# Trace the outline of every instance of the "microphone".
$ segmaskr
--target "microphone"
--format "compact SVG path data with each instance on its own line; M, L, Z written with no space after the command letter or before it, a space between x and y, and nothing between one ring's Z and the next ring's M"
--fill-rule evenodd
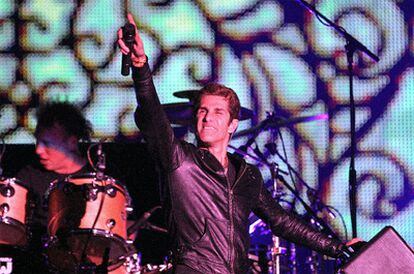
M146 225L147 228L152 231L165 234L168 233L168 230L164 228L160 227L150 223L149 221Z
M130 50L128 54L122 54L122 60L121 73L124 77L129 75L132 62L131 61L131 52L133 47L135 35L135 27L134 25L130 23L126 23L122 29L123 40L126 45Z
M143 227L148 220L152 215L154 211L162 207L158 206L156 206L148 211L144 212L140 218L131 226L127 229L127 234L128 236L132 234L139 229Z
M331 210L330 206L326 205L321 201L316 192L316 190L312 189L308 189L307 191L307 195L309 200L313 205L314 203L315 209L316 211L321 212L326 211L328 215L331 219L335 219L336 217L335 213Z
M256 139L256 135L252 136L254 137L249 138L245 145L240 146L239 149L240 150L244 152L247 152L248 148L253 144Z

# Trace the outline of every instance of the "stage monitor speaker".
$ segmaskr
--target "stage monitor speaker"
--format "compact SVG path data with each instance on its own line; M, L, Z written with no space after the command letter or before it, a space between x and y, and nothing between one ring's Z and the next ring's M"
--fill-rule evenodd
M414 252L393 227L388 226L384 228L374 237L353 257L341 268L341 273L352 274L414 274Z

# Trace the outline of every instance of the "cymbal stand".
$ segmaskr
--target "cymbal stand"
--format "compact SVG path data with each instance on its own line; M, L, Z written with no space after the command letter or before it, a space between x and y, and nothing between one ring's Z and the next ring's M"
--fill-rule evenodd
M289 250L290 255L289 258L289 263L290 261L289 267L291 271L290 273L293 274L297 274L297 269L296 252L296 247L294 243L290 243Z
M315 253L312 249L310 257L309 255L307 259L307 263L309 267L309 269L311 274L318 274L319 269L320 265L319 266L318 255L316 251Z
M280 239L278 236L272 235L272 243L271 254L272 264L271 273L274 274L280 274L280 256L286 253L286 248L281 247L280 244ZM270 169L273 183L273 198L277 200L279 200L279 199L283 194L277 184L278 172L278 166L275 162L270 165Z

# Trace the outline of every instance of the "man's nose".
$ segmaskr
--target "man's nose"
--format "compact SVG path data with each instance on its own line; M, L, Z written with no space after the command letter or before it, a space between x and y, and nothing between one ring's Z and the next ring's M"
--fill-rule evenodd
M211 114L209 112L205 112L204 116L203 117L203 121L205 122L211 120Z
M43 144L36 144L36 146L35 150L36 154L40 155L41 154L44 152L45 148Z

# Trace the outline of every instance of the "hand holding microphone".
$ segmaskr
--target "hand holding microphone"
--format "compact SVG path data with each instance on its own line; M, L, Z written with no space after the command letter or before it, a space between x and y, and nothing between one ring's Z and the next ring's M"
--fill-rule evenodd
M131 59L131 53L133 50L134 41L135 35L135 27L134 25L130 23L126 23L122 29L122 36L123 41L128 48L129 50L130 51L126 54L122 54L122 59L121 74L124 76L128 76L130 72L131 64L132 66Z
M136 24L131 14L127 15L128 22L123 27L118 30L118 46L120 47L122 54L122 60L121 75L128 76L130 71L131 65L137 67L142 67L146 61L146 57L144 49L143 43L139 34L137 31Z

